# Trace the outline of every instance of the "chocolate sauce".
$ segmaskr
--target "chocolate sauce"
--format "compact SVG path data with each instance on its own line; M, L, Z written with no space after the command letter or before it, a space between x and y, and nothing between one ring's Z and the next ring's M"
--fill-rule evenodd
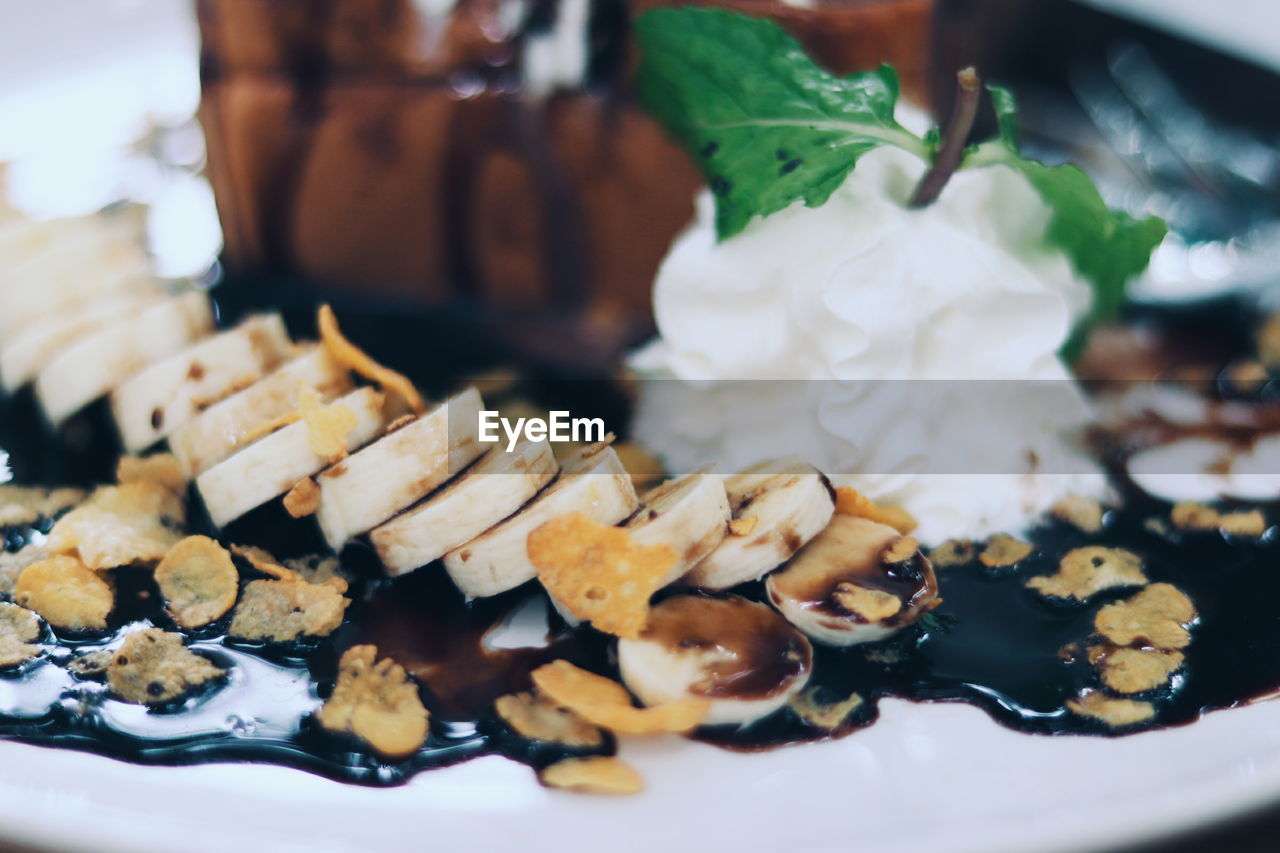
M1151 520L1168 518L1170 504L1149 497L1117 475L1123 506L1108 513L1102 532L1088 533L1048 520L1028 534L1036 551L1014 568L989 569L977 563L937 569L941 606L888 640L841 649L814 644L808 697L836 704L856 694L863 699L834 730L813 726L788 707L743 728L703 728L694 736L730 749L753 750L847 735L875 722L881 697L973 703L1002 725L1036 735L1117 735L1193 722L1205 712L1244 704L1280 691L1280 542L1275 529L1259 539L1236 539L1213 532L1183 532ZM529 689L532 669L560 657L617 678L613 640L587 627L571 628L552 616L546 640L511 649L491 641L496 628L522 607L547 604L537 583L469 604L435 564L394 580L383 578L371 549L356 543L340 555L353 580L346 622L330 637L280 646L235 642L226 637L228 618L187 634L192 649L228 669L228 677L193 696L154 710L120 702L100 682L74 674L66 665L82 655L115 647L127 632L150 626L178 630L162 613L158 595L146 571L115 571L119 601L109 630L85 636L47 630L42 658L0 674L0 737L35 744L80 749L145 764L251 761L290 766L353 783L395 785L424 770L497 753L538 767L585 750L529 741L510 730L491 710L497 696ZM1166 687L1134 697L1153 703L1156 716L1139 726L1118 730L1068 711L1065 703L1098 679L1085 654L1097 609L1134 591L1107 591L1082 604L1046 600L1024 585L1031 576L1052 573L1067 550L1086 545L1120 546L1140 555L1150 581L1171 583L1190 597L1198 612L1182 667ZM339 654L356 643L373 643L415 675L432 716L430 737L422 749L404 762L382 761L350 739L321 730L310 716L333 688ZM0 402L0 446L10 451L17 481L43 484L101 482L109 477L116 449L106 408L93 406L55 433L40 421L28 391ZM322 543L311 519L290 519L274 501L223 530L225 540L257 543L284 557L316 551ZM604 401L600 383L548 383L544 394L572 411L595 414L604 404L612 427L620 421L616 402ZM407 354L422 345L422 334L356 336L376 342L391 364L446 363ZM4 529L6 551L39 539L52 523L46 518L33 526ZM767 601L763 582L753 582L730 591L758 603ZM778 643L745 644L754 671L776 670L754 653ZM445 375L414 375L433 394L448 385ZM192 499L192 532L214 532ZM615 745L608 739L585 752L611 753ZM575 386L582 393L576 402L562 399ZM376 327L385 332L396 324L385 319ZM257 575L241 564L245 583Z

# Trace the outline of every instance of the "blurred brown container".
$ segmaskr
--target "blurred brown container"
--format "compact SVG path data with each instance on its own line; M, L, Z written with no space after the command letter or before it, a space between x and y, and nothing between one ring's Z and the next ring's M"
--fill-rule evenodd
M592 75L583 88L539 99L519 90L521 34L507 36L514 0L459 0L444 16L424 17L413 0L328 0L312 3L271 0L197 0L203 41L201 118L208 140L209 168L226 237L224 260L229 272L297 274L329 290L418 306L468 305L510 322L553 314L596 339L593 349L605 352L633 342L651 329L650 289L654 273L673 237L691 220L699 175L690 161L630 99L626 75L632 61L625 33L631 16L676 0L592 0ZM705 3L774 19L794 33L821 62L840 74L889 62L899 69L908 94L921 95L932 0L867 0L796 6L770 0L709 0Z

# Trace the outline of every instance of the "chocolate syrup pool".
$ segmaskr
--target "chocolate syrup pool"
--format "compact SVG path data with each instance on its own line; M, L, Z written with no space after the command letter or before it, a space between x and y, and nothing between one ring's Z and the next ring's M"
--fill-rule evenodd
M42 657L15 670L0 671L0 737L25 743L78 749L149 765L244 761L286 765L357 784L398 785L420 771L497 753L539 768L569 755L613 751L613 740L582 751L527 740L510 731L491 711L496 697L528 688L530 671L557 657L617 678L611 639L588 628L570 628L556 619L537 583L468 605L436 564L391 581L381 577L372 552L355 544L341 556L353 580L346 622L330 637L281 646L245 645L224 636L228 619L187 634L191 648L229 670L227 677L172 705L149 709L114 699L102 682L75 676L66 665L82 654L115 647L129 631L153 625L171 630L147 571L118 571L118 605L109 631L88 637L46 632ZM983 708L995 722L1033 735L1122 735L1192 722L1205 712L1241 704L1280 691L1280 546L1274 529L1261 539L1235 540L1213 533L1167 533L1148 522L1168 516L1170 505L1143 496L1119 481L1124 507L1109 513L1101 533L1089 534L1050 520L1029 533L1036 552L1014 568L990 569L977 563L937 569L942 606L919 623L882 642L839 649L815 645L812 681L819 701L841 702L856 693L863 700L835 731L810 727L788 707L743 728L702 728L693 737L731 749L754 750L848 735L875 723L879 698L965 702ZM1153 703L1156 715L1147 723L1117 731L1068 711L1065 703L1098 678L1083 655L1062 652L1088 644L1098 608L1133 594L1133 589L1104 592L1081 604L1048 601L1024 586L1028 576L1052 573L1064 552L1085 545L1124 547L1140 555L1150 582L1169 582L1190 596L1198 612L1184 666L1163 689L1132 697ZM321 730L310 717L332 689L340 653L351 645L369 642L415 675L432 716L429 740L414 756L399 762L382 761L353 740ZM115 451L109 414L101 403L78 416L54 438L40 422L27 392L0 403L0 445L11 452L18 483L87 483L109 479ZM225 532L227 540L263 545L283 558L318 550L322 544L309 519L291 520L276 502L248 515ZM513 615L532 612L551 613L545 630L526 631L523 643L493 641ZM48 528L47 519L33 528L7 528L4 547L13 552ZM755 600L766 600L758 581L731 591ZM243 583L255 578L252 568L240 564ZM191 532L214 532L195 518Z
M615 676L610 639L588 628L571 629L551 619L545 640L535 631L529 645L505 649L491 640L513 613L543 608L543 592L530 586L468 605L436 564L394 581L376 578L372 555L356 547L344 553L344 564L356 576L347 621L332 637L280 647L236 643L224 637L225 621L188 634L192 649L230 670L224 681L172 705L151 709L114 700L101 682L75 677L65 665L80 654L114 647L129 630L153 625L174 629L162 614L146 571L120 572L116 623L107 634L88 637L47 633L43 658L0 676L0 737L31 743L74 748L153 765L248 760L285 765L360 784L397 784L419 771L498 753L538 767L579 751L521 739L491 713L495 697L528 688L530 670L557 657ZM1121 733L1191 723L1207 710L1231 707L1280 688L1280 547L1273 537L1235 543L1216 534L1161 534L1144 522L1169 510L1164 504L1131 496L1127 510L1112 513L1102 534L1087 534L1054 522L1032 532L1037 553L1014 569L990 569L975 563L937 571L944 604L925 622L885 641L843 649L815 646L813 680L820 700L840 701L857 692L864 701L835 732L810 727L787 708L743 728L703 729L695 737L733 749L757 749L848 734L875 722L877 699L890 696L920 701L964 701L983 708L1000 724L1033 734L1115 734L1100 723L1069 713L1064 704L1097 676L1081 656L1061 655L1061 649L1088 641L1096 609L1133 591L1100 594L1086 604L1049 603L1023 585L1029 576L1051 572L1065 551L1086 544L1118 545L1140 553L1151 581L1168 581L1188 593L1199 610L1184 668L1161 691L1140 695L1158 708L1153 721ZM383 762L352 741L321 730L309 718L332 688L340 651L358 642L372 642L416 676L432 716L430 740L405 762ZM6 545L17 548L37 530L9 529ZM757 582L733 591L760 600L764 592ZM279 529L281 518L258 518L252 524ZM596 752L613 750L611 740Z

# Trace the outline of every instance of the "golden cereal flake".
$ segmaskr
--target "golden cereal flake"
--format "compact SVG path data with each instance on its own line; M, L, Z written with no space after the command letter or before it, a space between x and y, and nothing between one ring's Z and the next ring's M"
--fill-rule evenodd
M733 518L728 523L728 534L737 537L742 537L749 536L757 526L758 520L758 516L745 516L747 517Z
M181 466L176 457L171 454L154 454L146 457L123 456L118 460L116 475L118 483L151 482L158 484L181 496L187 493L187 481Z
M868 623L875 623L895 615L902 609L902 601L898 597L886 591L867 588L848 582L840 582L831 594L831 599L843 609L860 617Z
M980 562L989 568L1001 568L1013 566L1030 556L1034 550L1032 545L1007 534L1000 533L992 536L978 556Z
M93 569L107 569L134 563L160 560L181 538L186 515L183 500L167 488L152 481L137 481L115 486L100 486L86 502L58 520L50 531L46 546L52 552L62 554L76 553L85 565Z
M375 383L383 390L398 395L416 415L426 411L426 402L414 386L405 376L380 364L353 344L341 333L334 313L329 305L323 303L318 310L317 324L324 347L338 363Z
M705 699L691 699L643 708L633 707L630 695L624 686L610 679L582 669L565 660L556 660L539 668L531 674L537 688L554 702L576 712L588 721L605 729L624 734L653 734L689 731L696 727L710 709L710 701Z
M1268 524L1264 515L1259 508L1246 511L1238 511L1221 514L1219 518L1219 530L1227 535L1255 538L1261 537L1267 530Z
M48 558L51 554L44 547L34 544L29 544L16 552L0 551L0 597L11 597L13 593L20 575L27 567L34 563Z
M864 698L858 693L854 692L844 699L836 702L822 701L818 698L823 689L819 687L810 687L794 695L788 702L789 707L801 720L813 727L833 731L839 728L853 712L864 704Z
M557 704L537 690L501 696L495 703L495 710L513 731L528 739L559 744L572 747L599 747L605 742L602 730L571 710Z
M893 540L880 554L881 562L888 564L895 564L907 562L919 553L920 547L917 540L909 536L901 536Z
M85 494L83 490L71 488L47 488L31 486L6 485L0 485L0 527L31 525L43 518L54 518L64 511L83 501Z
M1143 645L1158 649L1175 650L1184 648L1191 641L1188 626L1197 616L1193 602L1181 591L1168 583L1154 583L1126 600L1104 606L1095 614L1094 626L1097 633L1117 646Z
M154 575L167 611L180 627L196 628L217 620L234 606L238 591L239 575L229 553L217 542L205 536L190 536L176 544L157 566Z
M329 635L341 624L349 601L342 594L346 584L338 579L315 585L296 578L284 580L256 580L247 584L235 609L229 632L231 636L242 639L287 642L304 637Z
M292 518L301 518L315 514L319 507L320 497L320 489L314 479L307 477L297 482L283 498L283 506Z
M1146 585L1147 581L1139 556L1125 549L1098 546L1088 546L1070 550L1060 561L1056 574L1032 577L1026 582L1026 586L1048 597L1071 598L1082 601L1104 590L1117 587Z
M1098 720L1113 728L1121 728L1141 723L1152 719L1155 715L1155 708L1151 703L1124 698L1115 698L1097 690L1085 689L1077 698L1069 700L1066 705L1069 710L1078 715Z
M412 754L422 746L428 734L429 714L422 703L417 687L409 678L403 667L388 658L376 662L377 648L371 644L349 648L340 658L338 678L333 692L316 714L317 722L330 731L351 734L370 746L374 751L387 758L401 758Z
M20 575L14 591L14 599L17 603L34 611L55 627L75 631L104 629L114 605L114 589L104 576L88 568L76 557L65 555L55 555L29 565Z
M527 551L530 561L537 567L539 578L550 594L580 619L589 620L596 629L622 637L637 638L647 620L650 599L678 558L674 549L664 544L649 546L634 544L629 530L601 524L580 513L569 513L547 522L530 533L527 539Z
M976 559L977 552L975 544L971 540L963 539L951 539L929 550L929 562L936 568L950 567L968 564Z
M255 570L279 580L301 580L300 576L294 570L283 565L265 549L255 546L232 544L230 547L231 553L248 561Z
M161 704L181 697L194 688L225 675L227 671L185 647L182 635L153 628L130 634L115 653L107 667L107 682L113 695L126 702L147 705Z
M42 630L38 617L31 611L14 604L0 602L0 668L13 667L32 659L41 653L41 646L33 644L40 637Z
M546 767L539 773L539 779L546 786L579 792L615 795L627 795L641 792L644 786L642 778L635 769L616 757L592 756L580 758L567 758Z
M1078 495L1072 494L1061 499L1052 505L1050 512L1054 517L1087 533L1099 533L1103 527L1105 510L1101 503L1095 500Z
M1130 694L1152 690L1162 687L1168 683L1173 673L1183 665L1184 655L1178 651L1142 648L1118 648L1107 645L1096 645L1089 648L1089 659L1097 670L1104 686L1117 693Z
M893 527L904 535L913 531L917 526L917 521L904 507L893 505L881 506L850 486L842 486L836 489L836 513L864 518Z
M78 655L66 664L66 668L77 678L89 680L104 680L111 662L116 653L107 649Z
M351 577L342 567L340 559L334 555L312 554L301 557L284 559L284 566L310 584L328 584L345 593Z

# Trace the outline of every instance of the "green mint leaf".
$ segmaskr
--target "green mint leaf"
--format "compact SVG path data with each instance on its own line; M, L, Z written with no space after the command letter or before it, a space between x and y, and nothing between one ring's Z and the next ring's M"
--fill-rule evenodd
M800 200L812 208L823 204L854 168L861 154L889 143L928 157L926 144L894 121L899 81L890 67L838 78L817 66L792 37L771 22L710 8L662 8L645 13L636 23L636 38L643 55L637 82L640 97L652 114L690 151L704 172L716 200L716 231L720 241L739 233L755 216L768 216Z
M1122 306L1127 282L1147 267L1152 252L1168 232L1165 222L1154 215L1138 219L1122 211L1109 209L1090 178L1079 169L1071 165L1049 166L1021 156L1016 145L1016 101L1008 90L992 86L989 90L995 110L999 129L999 142L984 144L970 156L970 164L1001 163L1020 172L1054 213L1046 233L1047 242L1063 251L1078 274L1094 286L1094 304L1086 325L1114 317Z

